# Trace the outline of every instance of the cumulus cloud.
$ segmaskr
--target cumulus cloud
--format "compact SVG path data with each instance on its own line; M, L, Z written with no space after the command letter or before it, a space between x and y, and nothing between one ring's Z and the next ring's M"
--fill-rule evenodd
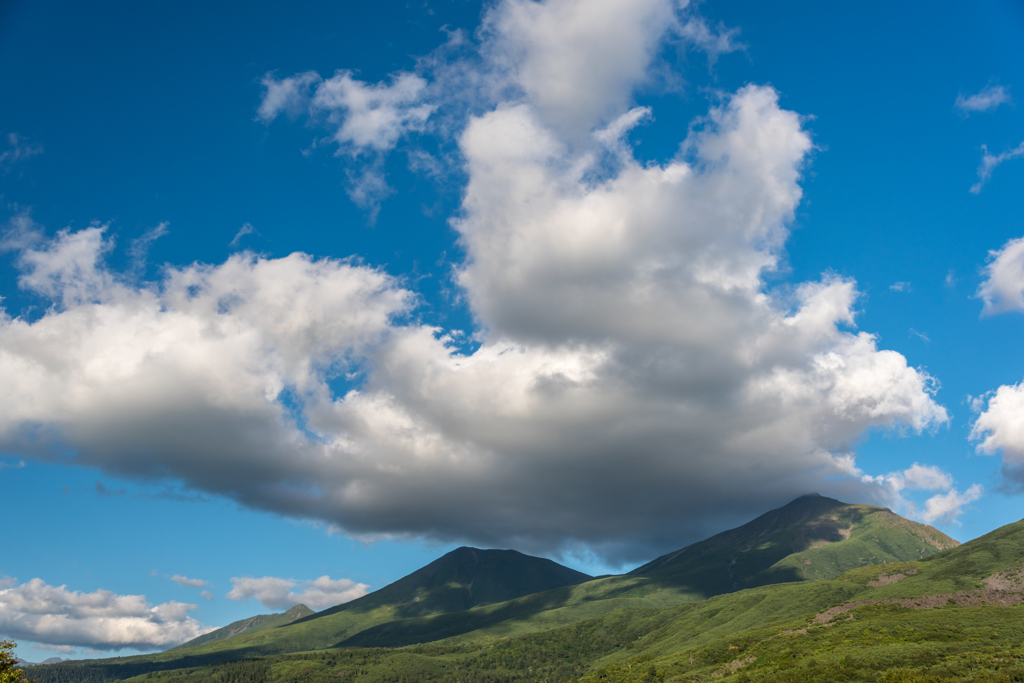
M987 146L982 145L983 157L977 172L978 176L978 180L970 189L970 193L979 194L984 184L988 182L995 168L1007 161L1024 155L1024 141L1020 145L1015 148L1005 151L998 155L992 155L988 150Z
M6 137L8 145L8 149L0 152L0 169L9 170L12 165L18 162L43 153L43 149L41 145L27 141L16 132L10 132Z
M175 574L170 577L171 580L182 586L196 588L204 588L208 585L207 581L199 579L189 578L185 576Z
M333 580L326 575L313 580L301 581L271 577L254 578L252 577L230 578L234 588L226 595L229 599L240 601L255 599L269 609L285 609L300 603L316 611L359 598L366 594L369 586L346 579Z
M487 14L480 51L478 83L505 69L495 102L465 116L455 138L466 181L454 227L464 254L453 275L476 320L477 350L460 352L454 334L419 323L412 316L417 299L404 283L366 265L293 255L275 260L237 253L222 264L165 268L158 282L135 284L103 264L113 243L103 226L63 232L19 251L20 285L55 302L41 319L0 318L0 375L15 379L0 385L0 449L99 468L119 476L169 479L261 509L324 521L362 538L402 535L549 552L586 548L613 562L647 558L813 490L859 500L888 501L892 487L857 470L851 450L868 429L930 430L949 421L932 377L855 325L856 282L836 276L771 288L802 192L800 178L813 144L800 115L782 109L773 88L751 85L724 96L691 126L680 124L680 153L662 164L638 161L624 134L652 113L631 106L631 90L646 81L658 47L683 19L677 4L656 1L505 1ZM433 88L397 76L382 87L360 85L344 70L321 98L322 79L305 76L268 93L260 109L269 119L303 98L337 110L336 141L376 155L428 119L411 113ZM355 588L264 577L237 579L232 595L284 608L317 590L332 596ZM357 387L336 396L330 382L343 374ZM340 132L359 106L369 118Z
M142 595L119 595L103 590L87 593L69 590L64 586L50 586L38 577L22 584L0 589L0 633L17 640L26 640L61 647L85 646L99 650L117 650L125 648L148 650L173 646L213 630L187 615L197 607L191 604L169 602L153 606Z
M204 590L200 592L201 597L209 601L210 601L214 600L214 596L210 591Z
M981 112L996 108L1002 104L1007 104L1012 101L1007 89L999 85L990 85L975 94L965 97L962 93L958 95L954 106L966 115L972 112Z
M978 452L988 455L1002 454L1004 464L1013 469L1024 466L1024 382L1013 385L1003 385L990 394L975 400L973 406L980 414L972 426L971 439L980 442L977 447Z
M334 129L333 138L341 151L352 154L367 152L382 152L392 149L403 135L415 131L422 131L435 106L421 101L428 82L416 74L403 72L394 75L392 82L371 84L353 78L353 72L342 70L327 80L312 72L278 80L270 72L263 77L264 95L258 110L258 117L268 123L285 111L301 112L320 118Z
M538 118L575 144L586 144L593 129L607 124L629 103L637 86L651 80L651 71L667 38L671 37L680 46L706 52L710 61L743 47L737 40L739 30L720 26L713 30L687 0L502 0L485 11L476 43L459 31L451 31L447 43L417 61L417 72L397 71L384 81L373 83L357 79L352 70L338 70L330 79L311 71L279 79L271 72L262 78L264 92L256 118L268 123L283 113L308 116L311 125L328 129L330 137L314 142L313 149L328 140L337 143L337 155L346 157L350 199L375 216L382 200L392 193L381 169L383 157L408 135L432 130L455 134L469 115L491 108L528 101ZM423 168L424 150L408 149L410 165Z
M951 490L944 494L938 494L928 499L925 503L925 507L920 513L920 518L925 522L930 524L937 523L947 524L954 523L963 512L963 507L979 499L984 493L983 487L979 484L974 484L962 493L955 490Z
M984 271L985 278L979 287L976 295L984 301L983 316L1013 311L1024 311L1024 238L1010 239L1001 249L989 251L989 262Z
M993 391L971 400L971 408L979 414L972 426L970 438L978 443L977 452L988 455L1002 454L1004 476L1010 481L1024 484L1024 383L1002 386ZM1001 249L990 251L988 263L984 271L985 277L976 294L984 303L982 315L993 315L1013 311L1024 311L1024 237L1008 240Z
M32 219L29 211L23 210L10 218L0 237L0 253L22 250L44 240L45 236L41 226Z
M892 284L889 288L892 291L899 292L910 291L910 282L903 281L899 281Z
M296 116L304 112L308 106L311 89L322 80L320 76L314 72L307 72L278 80L272 72L264 75L261 81L264 91L263 96L257 111L257 118L265 123L269 123L283 113Z
M963 512L963 508L981 497L984 493L983 487L977 484L972 485L962 493L954 487L954 479L950 474L933 465L924 465L915 462L909 469L875 477L864 475L863 482L879 485L888 493L885 503L899 512L929 524L954 524ZM917 505L904 494L909 491L945 491L925 499L923 509Z

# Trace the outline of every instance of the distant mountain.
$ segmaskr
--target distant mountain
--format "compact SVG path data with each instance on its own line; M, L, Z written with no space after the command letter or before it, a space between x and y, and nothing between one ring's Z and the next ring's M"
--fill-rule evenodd
M27 661L20 658L16 658L17 665L20 667L37 666L73 661L69 659L63 659L59 657L51 657L37 663Z
M800 618L786 629L800 631L819 611L869 595L897 598L891 587L938 594L945 605L948 593L976 588L978 571L1003 571L1014 558L1022 558L1021 530L1006 530L1013 539L977 544L973 553L931 527L906 520L885 508L850 504L814 495L801 497L742 526L661 557L625 575L594 579L551 561L511 551L459 548L409 575L367 596L275 628L252 629L221 640L210 640L154 655L58 665L65 672L77 671L91 680L112 680L161 671L220 666L228 661L219 678L254 676L263 664L251 658L323 650L322 662L333 671L349 671L348 657L383 667L372 680L418 680L443 680L445 667L463 668L461 654L517 642L505 655L481 655L489 668L500 662L533 662L542 655L582 657L645 649L648 635L663 643L645 652L659 657L686 652L672 661L693 663L688 647L759 625ZM444 646L415 655L386 655L382 649L444 640ZM583 669L563 669L557 661L548 672L554 680L578 677ZM415 666L446 651L455 659L429 662L430 670L416 671ZM40 683L87 682L80 675L58 680L57 672ZM467 671L465 680L494 680L491 668L475 678ZM283 665L281 676L293 677L292 664ZM739 646L729 640L720 646L726 653ZM164 683L188 683L185 673ZM725 670L709 669L705 674L717 677ZM1024 572L1004 580L1024 581ZM841 680L797 677L784 680Z
M905 519L885 508L848 504L815 494L801 497L746 524L658 558L632 571L629 575L650 577L660 583L685 587L706 597L757 586L795 581L829 579L860 566L921 559L942 550L956 547L960 544L932 527Z
M242 648L212 657L163 654L65 663L26 672L40 683L93 683L128 679L180 683L203 681L459 681L463 683L552 680L585 683L730 680L769 683L868 681L918 683L1024 681L1024 524L1021 520L952 549L934 553L921 560L858 567L830 580L767 585L658 609L650 603L648 589L655 585L647 575L612 577L457 613L404 620L423 625L425 640L438 640L438 625L475 620L473 615L504 614L507 618L498 631L420 646L403 641L400 649L350 647L254 657ZM604 610L611 601L617 608L599 613L565 615L561 595L605 593L618 585L618 598L578 602ZM871 515L863 522L880 533L867 539L876 546L885 543L886 517ZM857 537L859 526L852 526L849 538L820 547L827 548ZM533 615L513 609L515 604L538 609ZM811 508L826 501L801 502ZM664 588L657 595L668 596L674 589Z
M484 640L512 633L528 633L591 618L625 607L661 608L763 585L830 579L854 568L923 558L960 543L929 526L907 520L884 508L849 504L814 494L799 498L744 525L666 555L623 575L592 580L583 584L523 597L504 603L453 613L381 623L356 633L339 644L348 647L395 647L459 636L468 639Z
M219 629L212 631L180 645L169 650L175 650L193 647L210 642L224 640L246 633L250 633L285 625L307 616L314 615L314 611L302 604L298 604L281 613L259 615L237 621Z
M363 597L296 620L277 628L254 629L225 638L197 642L208 634L172 651L186 655L206 656L230 650L252 653L287 652L328 647L372 626L398 620L457 612L588 581L591 577L547 559L530 556L513 550L484 550L462 546L399 580Z
M395 619L461 611L477 606L502 602L522 596L588 581L593 577L546 559L530 556L514 550L482 550L462 546L382 589L356 600L319 612L314 619L345 611L365 612L384 606L392 607Z

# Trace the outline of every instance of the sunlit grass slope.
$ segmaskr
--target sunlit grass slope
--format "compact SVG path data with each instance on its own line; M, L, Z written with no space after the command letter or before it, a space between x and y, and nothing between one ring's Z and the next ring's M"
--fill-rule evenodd
M237 651L240 656L257 653L287 652L329 647L362 630L388 621L454 612L585 581L589 576L546 559L529 556L512 550L481 550L463 547L449 553L407 576L369 595L306 617L279 628L263 630L168 653L174 656L200 656Z
M799 498L744 525L661 557L634 570L629 574L656 578L663 583L682 586L707 597L755 586L794 581L828 579L855 567L921 558L960 544L932 527L905 519L884 508L846 504L817 494Z
M380 681L416 680L463 681L560 680L599 674L635 681L633 663L654 675L682 680L718 680L711 674L746 657L758 657L735 668L735 676L752 675L781 655L774 649L792 635L782 631L805 631L814 647L839 647L824 635L840 628L812 623L818 611L856 600L879 600L983 589L981 580L1024 559L1024 529L1014 524L965 546L938 552L936 546L956 544L929 527L913 524L883 509L843 504L816 497L802 499L710 540L656 560L635 573L556 588L461 611L430 613L474 599L475 590L450 578L461 576L470 556L452 554L377 593L288 626L201 646L151 655L54 666L38 677L39 683L118 680L142 674L165 680L271 681L300 680L339 680ZM723 584L701 582L716 561L731 580L755 583L787 577L772 568L791 560L790 554L771 562L779 548L797 549L804 557L791 565L826 573L854 567L834 580L807 581L822 573L802 572L795 583L762 586L704 598ZM484 598L529 586L488 579ZM876 609L883 617L901 606L870 604L842 613L846 616ZM494 556L498 575L523 561L515 556ZM553 562L557 577L574 579ZM846 531L824 536L829 524ZM930 554L922 560L891 562ZM743 553L755 553L755 560L745 560ZM967 612L976 607L949 607Z
M665 608L627 607L561 627L512 637L473 641L455 639L395 649L355 648L262 657L245 661L160 671L155 663L119 667L115 662L71 663L33 669L30 673L41 683L112 680L135 674L162 682L206 681L272 683L280 681L436 681L446 683L496 683L508 681L713 681L726 676L739 681L791 682L862 681L929 683L940 681L1024 681L1024 606L960 605L956 603L981 597L992 604L1024 590L1024 525L1021 521L962 546L916 561L858 568L831 580L763 586ZM907 604L884 601L903 598Z
M316 613L304 605L298 604L281 613L256 616L234 622L225 627L212 631L171 649L176 650L191 648L210 642L224 640L247 633L252 633L288 624L304 617L313 615Z
M371 627L339 642L341 646L392 647L426 642L462 635L464 639L504 637L557 627L625 607L665 607L756 586L797 581L829 579L854 568L922 558L959 544L932 527L907 520L884 508L847 504L817 495L801 497L742 526L657 559L624 576L610 577L463 612L416 619L396 620Z

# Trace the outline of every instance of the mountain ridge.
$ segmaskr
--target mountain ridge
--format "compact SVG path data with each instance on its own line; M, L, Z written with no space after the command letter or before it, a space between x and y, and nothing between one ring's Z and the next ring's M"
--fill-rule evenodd
M301 618L317 614L313 610L300 603L281 613L258 615L234 622L226 626L209 632L182 644L168 649L167 651L178 650L194 647L210 642L225 640L247 633L251 633L292 623Z

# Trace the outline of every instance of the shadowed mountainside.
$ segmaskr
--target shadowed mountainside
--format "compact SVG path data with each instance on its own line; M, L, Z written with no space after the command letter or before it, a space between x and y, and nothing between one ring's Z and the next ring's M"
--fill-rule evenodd
M210 642L224 640L246 633L251 633L288 624L302 618L316 614L313 610L302 604L298 604L281 613L262 615L258 615L234 622L229 625L202 635L194 639L168 650L169 651L190 648Z
M547 559L526 555L513 550L485 550L461 547L399 580L361 598L295 620L285 625L246 632L224 640L211 640L192 646L167 651L164 656L227 658L279 652L290 652L328 647L365 629L387 622L464 611L477 606L503 602L529 594L539 593L589 580L589 576Z
M341 647L396 647L460 636L464 639L484 639L555 628L624 607L660 608L757 586L798 581L825 580L857 567L918 559L960 544L932 527L907 520L884 508L848 504L816 494L799 498L748 523L659 558L623 576L610 577L462 612L387 622L365 629L338 643Z
M420 681L482 683L552 680L603 683L707 681L732 676L741 681L768 683L834 683L838 681L933 683L950 680L985 682L1024 680L1024 521L1004 527L959 547L941 551L922 560L858 567L833 579L756 587L661 609L631 606L548 630L480 641L456 640L392 649L343 648L200 665L195 657L177 668L170 662L117 661L67 662L26 672L41 683L80 683L118 680L145 673L148 680L170 683L204 680L273 683L301 680L311 683L345 680L373 683Z
M879 573L880 565L948 555L958 543L930 527L906 520L883 508L848 504L814 495L801 497L744 525L656 559L626 575L594 579L547 560L515 552L461 548L367 596L284 625L154 655L98 661L106 681L118 678L111 672L139 673L227 666L226 662L313 650L375 648L373 658L398 662L383 649L444 641L439 647L470 651L495 642L523 642L522 638L558 639L557 632L589 633L582 624L606 624L600 628L625 628L638 632L684 615L703 614L706 605L724 605L743 618L726 620L716 634L743 628L850 599L864 587L830 580L847 570ZM703 638L706 621L684 625L691 638ZM634 620L633 614L657 615L652 622ZM614 634L606 636L622 646L626 641ZM77 670L99 672L82 663Z
M658 558L630 572L633 576L647 576L666 584L683 586L702 593L705 597L762 585L795 581L828 579L859 566L920 559L939 551L958 546L958 542L929 526L905 519L885 508L848 504L815 494L801 497L746 524Z

